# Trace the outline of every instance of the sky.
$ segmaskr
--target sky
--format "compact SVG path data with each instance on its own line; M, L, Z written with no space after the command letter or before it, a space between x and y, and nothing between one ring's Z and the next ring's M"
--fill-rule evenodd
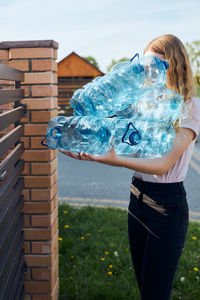
M114 58L116 60L124 57L130 59L137 51L141 56L146 44L154 38L160 35L168 33L176 35L184 43L200 40L200 0L169 0L165 1L151 0L75 0L0 0L0 10L1 14L0 23L0 41L41 40L54 40L59 43L58 56L58 62L73 51L82 56L93 56L98 63L101 71L106 72L108 66Z

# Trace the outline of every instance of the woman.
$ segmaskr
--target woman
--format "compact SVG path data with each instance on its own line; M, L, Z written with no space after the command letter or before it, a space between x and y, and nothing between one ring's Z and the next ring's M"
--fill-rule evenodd
M155 39L148 44L144 51L144 55L151 55L156 56L160 59L168 61L170 66L167 72L167 79L166 86L181 94L184 98L185 106L180 126L176 131L176 136L174 140L172 149L162 157L149 159L140 157L134 158L118 157L113 148L107 154L100 156L96 156L84 153L80 153L76 154L68 151L61 151L65 154L76 159L87 160L93 161L113 166L124 167L135 171L131 186L131 193L129 207L128 222L130 249L137 280L141 295L141 300L169 300L171 294L174 278L178 263L185 241L188 224L188 206L183 182L187 172L188 166L192 153L196 139L200 131L200 99L194 96L193 83L193 77L191 68L186 50L181 41L176 37L172 35L164 35Z

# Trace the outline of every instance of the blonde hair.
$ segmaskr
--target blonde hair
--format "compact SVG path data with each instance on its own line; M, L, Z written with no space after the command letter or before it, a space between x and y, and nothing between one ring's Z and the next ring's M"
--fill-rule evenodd
M166 34L168 35L163 35L156 38L150 42L149 42L144 51L144 53L149 51L155 52L164 56L165 60L167 60L169 64L169 68L167 71L167 76L166 87L170 88L181 94L183 97L185 102L190 101L192 96L195 95L195 90L194 86L193 73L191 67L186 49L181 41L176 37L170 34Z

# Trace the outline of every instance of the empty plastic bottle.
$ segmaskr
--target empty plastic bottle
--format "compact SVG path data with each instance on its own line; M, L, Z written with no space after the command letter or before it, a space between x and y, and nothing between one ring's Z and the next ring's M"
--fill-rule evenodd
M46 137L46 143L50 148L55 149L60 149L67 150L75 152L81 152L101 154L108 152L112 148L109 142L111 137L111 130L110 123L108 119L93 117L94 116L72 117L62 117L56 117L51 119L48 125Z
M121 118L131 118L135 119L140 118L147 121L163 121L167 124L171 124L180 118L181 113L184 101L182 96L171 89L163 87L158 85L159 86L148 88L143 90L143 92L138 99L138 101L133 104L128 105L126 109L122 111L117 113L117 116Z
M141 119L135 120L130 119L104 118L89 116L79 117L76 116L72 117L58 117L51 119L47 128L46 143L50 148L67 150L75 152L83 152L95 154L106 154L111 148L113 146L117 154L133 154L139 151L151 156L159 156L170 150L171 142L174 137L174 131L172 126L166 126L166 122L147 122ZM111 143L111 136L112 138L112 146Z
M133 104L138 101L139 96L143 93L143 89L155 85L159 85L164 86L166 81L168 63L153 56L145 56L131 61L121 62L115 65L107 74L102 77L97 77L91 82L87 84L82 88L76 91L70 101L70 105L74 110L74 115L80 116L85 115L94 115L104 117L112 116L126 108L128 104Z

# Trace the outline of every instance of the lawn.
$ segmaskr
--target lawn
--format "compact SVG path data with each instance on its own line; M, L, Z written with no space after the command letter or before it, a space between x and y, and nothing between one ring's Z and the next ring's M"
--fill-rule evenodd
M129 250L127 227L127 212L116 208L97 208L88 206L78 209L68 205L63 204L59 206L59 254L60 300L138 300L140 299ZM200 223L190 222L186 242L176 275L172 296L172 300L200 300Z

